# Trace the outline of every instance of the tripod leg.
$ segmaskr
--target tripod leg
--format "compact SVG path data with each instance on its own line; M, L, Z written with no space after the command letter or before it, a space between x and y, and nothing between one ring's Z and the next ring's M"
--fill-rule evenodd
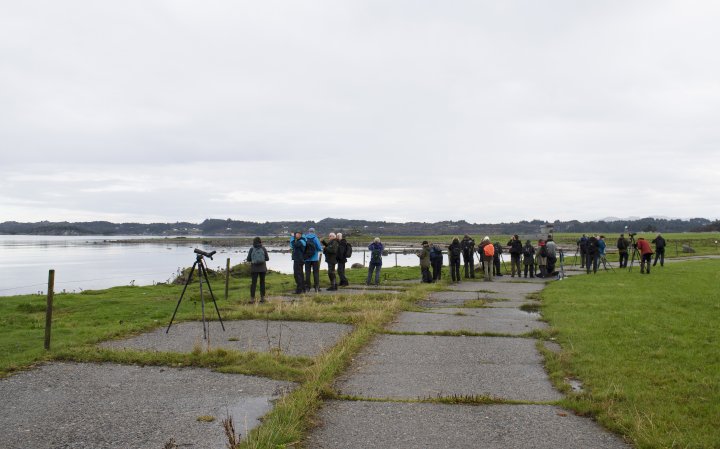
M204 272L205 278L211 297L220 323L223 331L225 331L224 325L217 305L216 300L212 291L211 285L207 276L207 274L205 270Z
M193 265L187 279L182 292L178 301L175 309L167 329L166 330L166 334L168 333L171 326L173 322L180 305L180 304L188 286L191 281L194 272L198 262L196 261Z
M205 270L201 262L199 269L199 276L198 276L200 287L201 311L202 320L203 328L203 339L207 341L207 330L205 316L205 307L203 291L203 277L207 278Z

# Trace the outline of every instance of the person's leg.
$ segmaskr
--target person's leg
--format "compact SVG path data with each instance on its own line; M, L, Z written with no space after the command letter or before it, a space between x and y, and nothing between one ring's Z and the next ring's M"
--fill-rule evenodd
M664 247L661 251L660 263L661 267L664 266L664 259L665 249Z
M460 272L460 262L458 259L456 266L456 273L457 281L459 282L461 281Z
M328 264L328 276L330 281L331 287L329 287L333 290L337 290L337 284L335 264Z
M339 277L340 282L340 286L346 286L348 283L347 279L345 275L345 264L346 263L342 262L338 264L337 273Z
M586 261L586 273L589 274L590 274L591 269L591 265L592 257L590 254L587 254Z
M294 268L296 280L296 292L301 293L305 291L304 263L296 261L294 264Z
M376 286L379 285L380 281L380 274L382 266L380 265L379 264L376 268L375 275L375 284Z
M650 274L650 268L651 264L650 263L652 259L652 254L648 254L647 256L646 271L647 274Z
M311 274L313 262L305 262L304 266L305 270L305 278L304 289L306 292L311 290Z
M320 277L319 269L320 263L319 261L315 261L312 265L313 269L314 287L316 292L319 291Z
M258 274L260 273L252 272L251 275L251 283L250 290L251 298L251 302L255 302L255 296L257 284Z
M660 251L657 251L655 254L654 260L652 264L654 266L656 265L660 256Z
M644 274L645 270L645 263L646 259L645 255L642 255L640 259L641 273L642 274Z
M516 257L516 265L518 277L520 277L521 271L521 256L519 253Z
M542 278L546 278L547 276L547 272L546 265L540 265L540 277Z
M470 276L471 278L475 278L474 254L471 254L470 261L469 259L470 272Z
M259 274L260 282L260 288L261 302L265 302L266 286L265 282L266 276L266 272L260 272L262 273L257 273Z
M366 285L370 285L371 280L374 269L374 266L371 262L368 266L368 272L366 280Z
M585 253L582 251L580 251L580 257L581 263L580 267L581 269L585 267L585 263L586 257Z

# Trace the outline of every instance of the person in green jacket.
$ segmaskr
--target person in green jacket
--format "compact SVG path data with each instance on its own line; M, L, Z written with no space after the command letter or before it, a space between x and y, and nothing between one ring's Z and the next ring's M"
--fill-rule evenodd
M422 250L416 253L420 260L420 264L422 280L423 283L432 283L432 278L430 274L430 247L428 241L422 241Z
M336 270L338 250L339 245L335 233L329 233L328 237L328 241L323 240L321 243L324 247L323 252L325 256L326 262L328 265L328 275L331 286L326 290L330 291L334 291L338 290L336 275Z

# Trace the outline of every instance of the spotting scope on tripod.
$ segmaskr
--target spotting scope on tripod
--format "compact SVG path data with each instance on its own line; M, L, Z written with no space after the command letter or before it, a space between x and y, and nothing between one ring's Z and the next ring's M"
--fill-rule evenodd
M173 322L187 288L192 280L194 272L197 268L198 274L203 330L203 339L207 341L209 332L209 325L206 321L205 314L205 304L203 290L203 278L206 283L220 323L223 331L225 331L224 325L208 278L205 257L209 257L211 260L216 251L207 252L197 248L193 250L196 255L196 259L192 266L177 304L165 334L168 333Z

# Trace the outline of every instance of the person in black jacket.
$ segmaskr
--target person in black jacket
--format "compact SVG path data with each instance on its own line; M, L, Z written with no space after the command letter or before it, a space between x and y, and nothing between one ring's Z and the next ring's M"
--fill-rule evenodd
M511 277L515 276L516 270L519 278L521 275L520 261L523 250L523 244L516 233L507 244L510 248L509 252L511 256Z
M464 278L474 278L475 276L474 262L475 242L470 236L466 234L462 240L460 245L461 245L463 261L464 269Z
M534 259L535 257L535 249L532 245L530 240L526 240L526 242L523 248L524 278L528 278L528 271L531 279L535 277Z
M304 254L306 245L306 241L301 232L296 232L290 241L290 246L292 251L293 269L294 278L296 283L296 287L295 294L301 294L305 292L304 259Z
M598 242L597 237L593 235L588 239L587 246L586 271L588 275L591 270L591 263L592 265L593 274L597 272L599 255Z
M443 261L443 253L441 248L437 245L430 243L430 260L432 271L432 279L434 283L441 280Z
M587 243L588 239L586 235L587 234L583 234L581 238L577 241L577 244L580 256L581 264L580 268L584 268L585 266L586 259L587 255Z
M624 234L621 234L617 241L616 246L618 250L619 262L619 268L627 268L628 256L629 242L624 236Z
M338 233L337 238L339 242L338 246L337 263L338 261L337 272L340 280L339 287L350 286L345 274L346 264L350 255L352 251L352 247L350 243L344 238L342 233Z
M503 252L502 248L499 242L494 243L495 252L492 260L494 268L495 276L502 277L503 275L501 272L501 255Z
M269 256L267 250L262 244L260 237L255 237L253 240L253 246L248 253L247 259L246 260L251 263L251 283L250 290L251 298L250 303L254 304L258 278L260 279L260 293L261 297L260 302L264 304L266 290L265 279L267 271L267 267L266 262L269 261Z
M459 239L457 237L452 240L452 242L448 248L451 275L451 279L453 283L461 281L460 274L460 259L462 251Z
M326 290L331 291L335 291L338 289L336 271L338 249L339 245L337 240L336 233L329 233L327 241L323 239L320 243L324 246L323 251L327 265L328 265L327 273L330 281L330 287Z
M653 266L657 264L659 257L661 267L664 266L664 257L665 253L666 241L659 232L654 240L653 238L652 243L654 243L656 248L654 261Z

